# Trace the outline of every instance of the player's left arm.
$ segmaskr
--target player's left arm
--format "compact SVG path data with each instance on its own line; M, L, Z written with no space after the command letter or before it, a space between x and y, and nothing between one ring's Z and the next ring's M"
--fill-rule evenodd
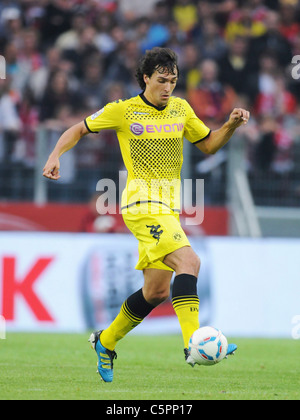
M222 127L217 130L212 131L204 140L195 144L197 148L201 150L204 154L214 154L220 149L227 144L230 139L237 128L245 124L249 121L250 115L249 111L241 108L235 108L230 115L228 120Z

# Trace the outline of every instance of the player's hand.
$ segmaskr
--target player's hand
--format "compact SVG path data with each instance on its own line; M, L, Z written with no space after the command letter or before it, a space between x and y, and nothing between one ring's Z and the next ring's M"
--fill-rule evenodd
M250 112L244 109L240 108L235 108L230 115L228 122L231 127L233 128L237 128L240 126L248 123L250 116Z
M59 171L60 169L60 163L58 158L49 158L43 170L43 176L50 179L54 180L58 180L60 177Z

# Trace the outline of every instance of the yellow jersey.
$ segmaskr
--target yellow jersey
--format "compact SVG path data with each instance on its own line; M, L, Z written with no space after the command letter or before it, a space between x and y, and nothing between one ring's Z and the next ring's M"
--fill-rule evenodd
M90 132L97 133L104 129L112 129L116 131L124 163L128 173L126 188L122 193L121 211L138 203L159 203L175 211L180 211L180 198L181 180L180 176L183 159L183 138L194 144L203 140L209 135L211 130L198 118L186 100L176 97L171 97L166 107L160 108L153 105L142 94L126 100L121 100L107 104L104 108L85 119L85 125Z

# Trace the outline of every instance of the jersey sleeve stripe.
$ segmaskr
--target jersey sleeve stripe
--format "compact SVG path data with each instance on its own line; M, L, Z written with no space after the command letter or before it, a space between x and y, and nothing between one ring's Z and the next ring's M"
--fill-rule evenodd
M197 142L195 142L191 144L195 144L194 145L203 141L209 137L211 133L211 130L209 130L208 134L204 137L202 139L195 141Z
M84 119L84 122L87 129L90 133L97 133L99 132L95 132L91 130L88 126L86 119Z

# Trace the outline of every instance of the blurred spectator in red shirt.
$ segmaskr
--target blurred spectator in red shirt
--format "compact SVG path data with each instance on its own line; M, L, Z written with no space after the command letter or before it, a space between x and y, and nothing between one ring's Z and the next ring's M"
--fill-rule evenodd
M291 1L281 0L279 9L280 17L280 32L290 43L294 43L295 38L300 32L300 25L297 19L297 14L298 8L297 1Z
M254 106L254 111L256 115L268 115L277 118L281 119L287 115L292 114L296 111L297 105L297 101L295 97L292 93L288 91L286 87L286 83L284 75L279 74L274 77L273 82L269 88L261 91L257 96Z
M216 62L207 58L200 64L201 76L201 81L198 87L190 90L188 97L189 102L196 114L201 120L210 122L210 124L223 122L230 111L232 109L236 99L236 95L233 89L229 86L221 84L218 79L218 67Z

